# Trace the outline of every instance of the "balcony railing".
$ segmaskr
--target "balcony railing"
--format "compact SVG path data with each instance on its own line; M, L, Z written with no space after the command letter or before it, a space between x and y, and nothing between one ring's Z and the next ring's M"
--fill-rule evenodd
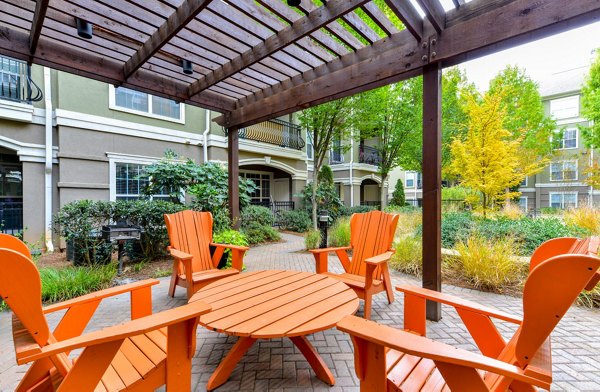
M268 121L251 126L247 128L243 128L239 130L239 137L245 139L253 140L268 143L282 147L300 150L305 146L305 142L301 136L301 127L295 124L277 119L273 119Z
M359 147L359 163L363 163L372 165L379 166L381 162L381 158L379 152L376 148L368 146L361 144Z
M41 89L31 80L30 73L30 67L27 63L6 57L0 55L0 99L10 100L17 102L29 102L42 100L43 96Z
M0 232L14 235L19 233L23 231L23 202L9 202L0 200Z

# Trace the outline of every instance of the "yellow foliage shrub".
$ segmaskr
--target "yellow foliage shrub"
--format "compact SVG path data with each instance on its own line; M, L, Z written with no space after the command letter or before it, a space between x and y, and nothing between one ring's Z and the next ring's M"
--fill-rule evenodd
M398 212L399 216L395 237L395 240L398 241L402 237L408 235L413 235L417 228L422 222L422 214L420 210L413 211L408 211Z

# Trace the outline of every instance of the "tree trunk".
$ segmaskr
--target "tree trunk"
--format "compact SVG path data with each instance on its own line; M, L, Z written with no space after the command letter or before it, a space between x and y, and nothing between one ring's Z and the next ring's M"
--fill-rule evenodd
M381 176L380 191L380 210L383 211L384 209L386 198L385 189L384 185L386 180L388 176L387 175L383 175Z
M318 181L318 174L317 165L315 165L313 171L312 194L312 211L313 229L317 230L318 228L317 205L316 197L317 193Z

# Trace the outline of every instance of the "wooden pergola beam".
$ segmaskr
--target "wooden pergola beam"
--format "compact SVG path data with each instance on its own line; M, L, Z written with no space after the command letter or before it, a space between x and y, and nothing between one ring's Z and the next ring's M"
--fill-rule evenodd
M240 107L229 114L215 119L219 124L231 126L247 126L325 102L367 90L373 86L399 81L420 73L423 66L431 62L442 62L446 67L477 57L541 38L596 21L600 18L600 2L593 0L580 0L571 2L569 8L560 2L551 0L496 0L492 1L503 6L495 7L486 0L474 0L448 16L446 28L441 36L432 35L436 40L436 44L430 47L424 62L421 46L406 37L406 31L394 35L371 46L339 59L343 67L336 67L328 72L327 69L310 71L284 87L273 94L262 94L263 98ZM454 24L453 18L461 21Z
M123 82L127 81L134 73L168 42L206 7L212 0L185 0L168 18L143 44L131 57L125 64L123 68Z
M423 20L414 7L410 3L409 1L403 0L385 0L386 3L391 10L395 13L405 26L408 31L412 34L417 41L421 40L423 36Z
M416 0L421 7L425 13L428 19L437 32L440 33L445 29L446 12L438 0Z
M31 55L35 54L43 25L45 17L49 2L49 0L37 0L29 38L29 51Z
M370 0L332 0L322 7L297 20L291 25L266 39L263 43L258 44L244 53L228 62L221 67L199 79L190 86L188 93L190 97L216 84L248 67L319 29L325 25L368 2Z
M111 84L119 84L122 79L122 63L75 48L66 44L61 44L48 40L44 36L40 37L35 55L31 55L29 51L29 35L24 32L0 26L0 54L24 61L31 61L37 64ZM140 69L123 85L130 88L143 92L206 108L223 113L229 112L235 108L235 101L209 91L204 92L191 98L187 98L187 84L162 77L148 70Z
M458 8L464 5L465 5L465 0L452 0L455 7L456 8Z

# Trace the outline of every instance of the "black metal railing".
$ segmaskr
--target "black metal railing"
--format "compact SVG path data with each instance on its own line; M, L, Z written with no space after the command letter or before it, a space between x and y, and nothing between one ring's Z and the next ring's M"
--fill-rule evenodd
M239 130L239 138L258 141L276 145L282 147L300 150L305 146L305 142L301 136L301 126L285 121L277 119L267 121L245 128Z
M23 232L23 202L10 202L0 201L0 232L14 235Z
M381 162L381 157L378 150L376 148L364 145L365 144L359 144L359 163L363 163L372 165L379 166Z
M251 201L251 205L257 205L265 207L271 209L274 219L274 225L279 227L279 222L278 220L280 212L286 211L290 211L295 209L295 201L261 201L255 200L257 201Z
M30 67L27 63L6 57L0 55L0 99L10 100L17 102L25 102L29 103L33 101L40 101L43 97L41 89L32 81L31 76Z

